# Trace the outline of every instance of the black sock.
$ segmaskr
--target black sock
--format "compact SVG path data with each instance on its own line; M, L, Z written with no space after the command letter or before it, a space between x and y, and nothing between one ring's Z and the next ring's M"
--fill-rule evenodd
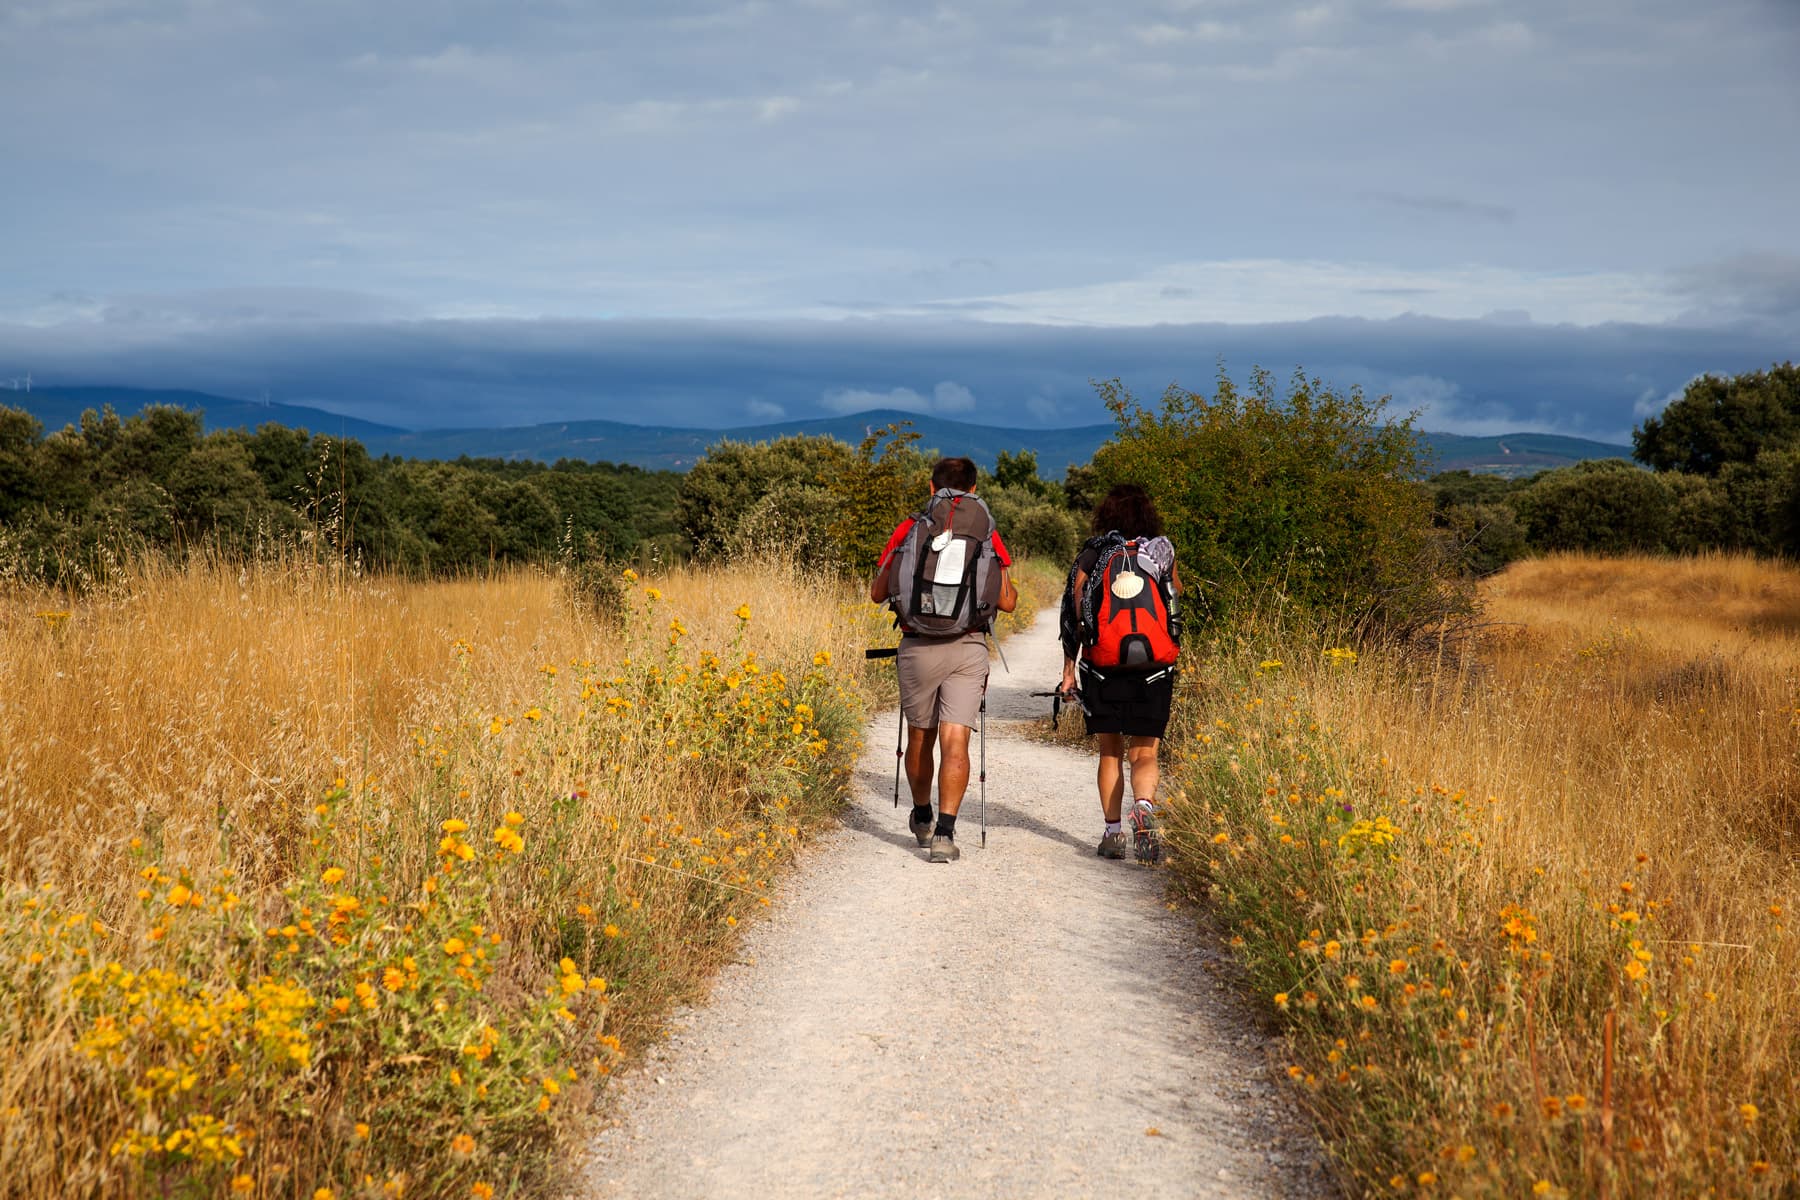
M940 812L937 818L935 829L935 836L954 837L955 826L957 818L956 814L948 814Z
M925 824L932 821L932 809L929 804L921 805L915 804L912 810L911 823L916 824Z

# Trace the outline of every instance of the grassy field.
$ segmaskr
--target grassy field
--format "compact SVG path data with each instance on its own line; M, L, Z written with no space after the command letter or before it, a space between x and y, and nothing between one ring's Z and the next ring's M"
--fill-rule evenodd
M1800 888L1800 572L1739 558L1597 560L1567 556L1519 563L1484 586L1490 626L1473 639L1390 657L1250 629L1212 643L1187 674L1168 834L1182 879L1208 894L1272 1016L1289 1034L1296 1096L1315 1111L1354 1192L1636 1197L1784 1195L1800 1187L1800 1019L1791 996L1800 958L1792 916Z
M0 800L8 817L0 838L0 1196L498 1196L545 1191L598 1104L603 1081L675 1002L693 997L842 793L869 705L892 699L892 669L864 670L863 647L893 642L889 619L847 583L768 564L574 579L530 570L435 584L358 576L339 565L291 561L252 566L140 567L79 601L17 589L0 597ZM1027 566L1017 626L1057 580Z
M9 1195L503 1195L538 1185L623 1051L710 971L812 825L832 811L869 701L859 653L885 622L846 587L760 566L603 581L580 590L537 572L432 584L354 578L342 569L291 563L257 568L149 569L81 603L17 593L0 604L0 795L6 810L0 980L0 1192Z

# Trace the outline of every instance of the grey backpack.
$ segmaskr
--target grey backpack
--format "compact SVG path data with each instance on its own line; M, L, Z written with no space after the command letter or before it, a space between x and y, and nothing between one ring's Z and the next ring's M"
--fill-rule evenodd
M994 518L985 503L971 494L946 488L936 491L926 509L913 517L912 527L889 562L888 594L899 625L908 632L928 637L944 637L988 629L998 608L1002 569L993 545Z

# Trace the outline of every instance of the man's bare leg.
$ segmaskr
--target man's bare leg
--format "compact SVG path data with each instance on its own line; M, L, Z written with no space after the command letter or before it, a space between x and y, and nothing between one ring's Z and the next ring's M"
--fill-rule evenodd
M942 752L938 775L939 812L943 815L955 816L966 791L970 775L969 743L972 731L968 726L946 722L939 727L938 739Z
M909 725L904 761L904 769L915 808L930 808L934 770L934 753L939 734L937 727L923 728Z

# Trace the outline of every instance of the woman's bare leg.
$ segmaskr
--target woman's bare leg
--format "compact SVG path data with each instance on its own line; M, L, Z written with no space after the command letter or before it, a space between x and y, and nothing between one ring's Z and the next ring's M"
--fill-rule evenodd
M1121 821L1124 784L1123 772L1124 740L1123 735L1110 733L1097 734L1100 754L1097 770L1097 784L1105 821L1110 824Z
M1160 780L1160 770L1158 758L1159 739L1155 737L1134 737L1130 737L1129 754L1133 799L1154 800Z

